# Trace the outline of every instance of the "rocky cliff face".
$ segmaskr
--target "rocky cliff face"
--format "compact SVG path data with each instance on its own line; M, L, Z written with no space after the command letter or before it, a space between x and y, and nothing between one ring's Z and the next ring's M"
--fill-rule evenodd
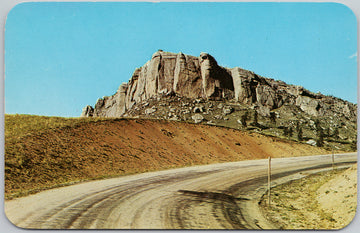
M356 105L338 98L317 93L313 93L300 86L290 85L283 82L259 76L253 72L238 67L232 68L220 67L212 55L202 52L199 57L192 56L181 53L176 54L159 50L153 54L152 58L140 68L136 69L128 82L122 84L114 95L100 98L94 106L87 106L83 109L82 117L131 117L165 119L209 124L256 131L276 136L296 137L300 140L307 140L314 145L320 140L321 145L323 138L329 148L342 149L345 144L354 146L356 139Z
M348 118L356 118L356 106L346 101L336 98L313 93L300 86L289 85L284 82L262 77L250 71L242 69L238 67L232 68L227 68L219 66L214 58L209 54L205 53L201 53L199 57L192 56L181 53L176 54L159 50L153 54L151 60L141 67L136 69L128 83L122 83L114 95L102 98L97 101L94 109L90 106L86 106L83 110L82 116L112 117L118 117L123 116L138 103L156 97L174 95L185 98L211 100L231 100L251 106L256 106L260 109L259 113L265 116L269 116L271 110L277 109L285 104L298 106L304 112L313 116L321 116L338 114L346 116Z

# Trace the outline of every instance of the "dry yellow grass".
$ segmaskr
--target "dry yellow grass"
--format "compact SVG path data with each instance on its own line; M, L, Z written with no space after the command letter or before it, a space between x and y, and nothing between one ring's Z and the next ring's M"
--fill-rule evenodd
M353 165L353 166L333 179L326 183L317 190L317 200L321 208L328 213L332 215L335 220L334 229L340 229L347 226L354 218L356 213L357 203L357 165Z
M264 214L270 222L275 223L279 229L303 229L301 230L315 229L319 230L323 229L340 229L347 226L351 221L355 215L356 205L356 164L351 170L336 170L314 174L302 179L293 181L276 187L271 190L271 194L272 204L270 208L267 204L266 198L262 199L261 206Z

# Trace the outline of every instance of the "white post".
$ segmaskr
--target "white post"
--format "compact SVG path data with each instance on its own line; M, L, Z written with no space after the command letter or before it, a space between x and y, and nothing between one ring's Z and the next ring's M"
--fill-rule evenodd
M270 197L271 193L271 158L269 155L268 161L269 159L268 166L268 204L270 208L271 201Z

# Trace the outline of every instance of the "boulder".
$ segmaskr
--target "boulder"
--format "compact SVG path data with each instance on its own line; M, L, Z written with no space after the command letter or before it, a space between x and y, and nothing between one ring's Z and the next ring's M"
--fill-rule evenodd
M170 118L169 119L169 120L176 121L180 120L178 119L180 118L176 115L174 115Z
M233 108L230 106L225 106L223 109L224 116L225 115L227 115L233 112Z
M147 115L151 114L157 111L156 107L154 106L150 108L147 108L144 113Z
M204 119L204 117L200 114L194 114L196 115L192 115L192 119L193 119L195 123L201 123Z
M221 115L216 115L215 114L214 119L221 120L223 119L223 116Z
M296 105L300 107L301 110L310 115L317 116L319 115L320 105L318 100L307 96L298 96L296 99Z
M196 113L203 113L204 111L203 107L201 106L196 106L193 108L193 112Z
M315 146L317 145L316 141L312 139L311 139L306 142L306 143L310 145Z
M257 111L259 114L260 115L264 117L270 117L270 108L265 106L260 105L257 109Z

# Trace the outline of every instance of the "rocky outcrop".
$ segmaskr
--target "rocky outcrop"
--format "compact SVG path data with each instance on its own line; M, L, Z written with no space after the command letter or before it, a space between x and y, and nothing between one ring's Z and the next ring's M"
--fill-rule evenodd
M82 112L81 117L92 117L94 113L94 108L92 106L88 105L82 109Z
M231 74L229 71L224 68L219 66L214 58L210 55L206 53L201 53L199 59L200 66L201 70L202 88L202 97L209 99L214 99L218 100L223 99L229 99L233 98L234 94L234 86Z
M200 70L200 66L198 58L196 57L185 55L182 53L176 54L176 60L175 67L173 67L174 71L174 79L172 89L174 92L181 96L186 96L190 98L199 98L202 94L202 83ZM171 70L171 67L168 68Z
M82 117L119 117L125 115L139 104L150 99L159 98L163 96L176 96L181 98L211 100L220 101L229 100L254 107L262 116L269 116L272 110L280 108L284 105L288 105L297 106L300 110L309 115L317 117L322 116L335 116L339 115L344 116L349 119L356 119L356 105L337 98L313 93L300 86L289 85L283 82L259 76L253 72L238 67L232 68L220 67L214 57L206 53L201 53L199 57L192 56L181 53L176 54L160 50L153 54L152 58L141 67L136 69L133 74L128 83L122 83L114 95L102 98L97 101L94 108L88 106L83 109ZM156 111L156 109L148 109L145 114L150 114ZM224 110L224 114L229 114L233 110ZM196 112L202 112L198 107Z

